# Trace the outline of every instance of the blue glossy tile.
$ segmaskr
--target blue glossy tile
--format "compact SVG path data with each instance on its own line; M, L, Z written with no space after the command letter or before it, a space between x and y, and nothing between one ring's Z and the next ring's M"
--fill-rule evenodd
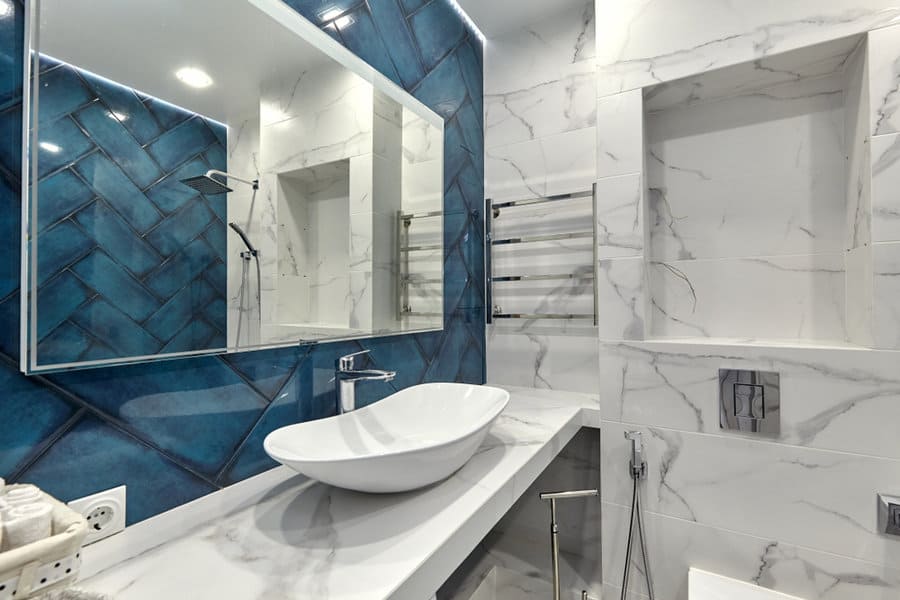
M455 119L446 123L444 142L445 147L444 174L445 185L454 181L471 157L466 149L464 140L460 129Z
M19 328L20 298L18 290L8 296L0 302L0 351L8 356L18 360L19 356Z
M434 0L409 17L409 22L414 36L417 41L423 60L427 69L432 69L452 50L464 39L467 33L463 22L447 0Z
M237 453L235 458L219 478L219 484L228 485L263 472L278 465L264 452L263 441L267 435L279 428L302 422L306 422L327 417L333 415L333 408L330 404L318 402L312 397L308 383L310 379L302 374L308 364L304 362L270 405Z
M15 367L4 362L0 362L0 389L4 391L3 406L3 416L4 426L0 428L0 477L10 477L36 449L41 444L69 420L75 413L75 407L48 389L21 375Z
M170 341L160 350L160 354L187 352L202 350L209 350L219 348L224 348L225 342L217 343L217 332L209 323L202 319L195 319L174 335Z
M450 56L435 69L429 72L415 89L413 95L447 120L453 116L466 99L468 94L459 64L455 56Z
M8 172L18 174L21 170L21 130L22 126L21 103L18 103L0 113L0 163Z
M178 210L198 195L196 191L180 182L184 179L205 174L209 168L207 164L200 160L193 160L183 165L147 190L147 196L164 214L170 214Z
M159 99L151 97L147 97L143 101L146 107L160 125L162 132L169 130L186 121L195 114Z
M217 139L203 119L194 117L166 132L147 147L148 153L167 171L174 169L188 160L197 156Z
M74 111L78 108L96 99L93 94L73 68L67 65L63 65L47 72L40 74L39 111L39 121L42 126Z
M39 134L38 161L38 167L39 179L65 166L72 164L87 153L95 150L94 144L69 117L63 117L41 127Z
M210 168L225 171L227 170L227 155L226 146L224 142L219 141L208 148L204 154L204 159ZM225 127L211 127L214 133L218 130L225 130Z
M414 338L426 361L430 363L437 351L443 338L443 334L440 330L435 332L430 332L415 334Z
M218 296L206 302L201 311L204 318L213 326L220 331L224 332L227 327L227 304L226 299L222 296Z
M458 186L454 183L445 195L445 202L443 222L443 235L445 255L457 245L465 230L469 216L468 212L465 211L464 202Z
M83 361L108 359L117 357L117 353L111 348L90 335L83 329L67 320L38 342L37 356L39 365L64 364Z
M479 118L480 112L471 101L467 101L456 113L455 118L462 135L463 145L468 156L474 161L483 156L484 154L482 127Z
M374 68L398 84L402 84L396 69L388 53L385 43L376 28L366 4L361 7L349 13L348 17L336 22L337 27L346 46Z
M69 272L65 271L55 278L39 287L37 302L37 331L38 339L41 339L73 314L75 310L93 296L93 292Z
M213 220L214 216L202 198L198 197L179 212L169 216L155 228L146 235L146 239L152 244L161 255L168 257L181 249L189 242L202 233ZM216 255L222 255L218 251Z
M213 475L221 469L259 418L267 403L217 357L202 357L185 360L159 362L58 375L54 379L97 408L125 422L142 436L200 472Z
M375 2L369 4L374 23L382 37L390 40L387 50L403 86L408 89L413 87L424 75L425 71L419 59L418 50L410 32L404 14L395 0Z
M226 261L227 245L227 227L225 223L218 219L214 219L210 225L206 229L202 234L220 259Z
M40 284L59 273L61 269L79 260L95 246L95 242L85 234L70 220L66 220L42 232L38 239L38 279Z
M479 122L483 126L483 53L481 44L470 36L468 40L457 49L456 55L470 100L475 104L476 108L475 112Z
M477 211L480 219L483 219L484 178L477 168L471 161L467 161L457 175L456 183L459 187L461 206L454 205L453 210ZM448 205L445 202L445 211Z
M454 249L447 257L444 264L444 311L455 310L458 306L464 290L469 281L469 274L464 260L458 249Z
M125 484L129 490L125 521L130 525L215 491L214 487L132 437L92 416L85 416L44 455L22 475L22 480L32 482L59 499L68 501Z
M191 321L199 318L216 296L215 291L206 283L202 279L198 279L178 292L144 323L144 328L159 339L167 343L171 340ZM183 348L183 351L207 349L202 344L212 336L212 332L205 327L200 327L192 338L195 346ZM223 306L220 323L224 324L226 313Z
M140 277L162 262L162 258L113 210L103 200L97 200L77 213L75 217L76 222L91 235L103 250L131 271L135 276Z
M202 238L197 238L183 248L180 252L173 256L158 270L150 275L146 280L147 286L161 297L169 297L201 275L216 259L216 254L206 241Z
M24 37L24 21L23 14L24 10L20 2L15 2L12 6L13 13L0 21L0 107L4 107L13 102L20 102L22 93L23 71L22 49Z
M147 231L162 219L159 213L154 206L125 174L121 169L101 153L95 153L76 163L75 169L87 183L135 229L142 233Z
M2 240L4 250L0 255L0 298L4 298L19 287L21 265L19 248L20 238L20 209L19 194L4 178L0 176L0 240Z
M227 294L227 269L226 265L223 261L219 260L209 266L204 273L204 280L208 283L221 295Z
M429 0L400 0L400 3L404 10L407 14L411 13L425 5Z
M234 369L252 383L266 398L273 399L307 353L309 349L292 347L234 354L224 356L225 361Z
M101 298L97 298L88 304L83 306L74 313L71 318L73 322L94 335L116 351L118 357L148 356L157 353L162 344L131 319L128 315Z
M136 321L142 321L159 308L160 303L124 268L107 254L101 250L96 250L71 267L79 278Z
M397 375L393 383L396 388L401 389L420 383L423 377L428 364L419 347L411 336L392 336L394 337L378 338L366 341L364 346L371 351L372 367L381 369L397 371Z
M94 197L94 192L70 169L64 169L39 182L38 189L38 222L39 230L43 230L47 227L66 217L86 204Z
M95 103L75 113L75 119L90 136L95 143L106 152L140 189L144 189L164 175L160 168L147 154L139 143L105 105Z
M462 357L469 340L465 327L455 315L446 325L445 334L437 354L428 369L424 378L426 382L457 382L462 362Z
M163 131L157 121L131 88L97 77L85 72L81 72L81 76L92 89L99 99L114 113L122 124L140 144L145 144L159 136Z
M470 344L462 356L460 368L457 379L458 382L479 385L485 383L484 374L483 354L476 345Z

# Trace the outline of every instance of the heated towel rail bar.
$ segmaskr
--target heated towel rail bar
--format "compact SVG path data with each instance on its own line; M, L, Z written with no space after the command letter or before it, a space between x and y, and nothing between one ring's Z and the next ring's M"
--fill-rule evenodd
M521 199L494 203L492 199L485 199L485 245L486 305L491 308L486 312L486 320L488 324L500 319L547 320L591 320L596 327L598 323L597 231L597 204L596 183L591 190L534 198ZM588 238L593 240L593 264L592 273L518 274L495 276L493 270L493 249L498 246ZM593 279L593 314L561 313L526 313L506 312L494 304L494 284L500 282L515 282L577 279ZM531 207L542 204L567 200L587 199L591 198L592 227L590 231L576 231L552 234L510 237L494 239L494 223L506 209Z

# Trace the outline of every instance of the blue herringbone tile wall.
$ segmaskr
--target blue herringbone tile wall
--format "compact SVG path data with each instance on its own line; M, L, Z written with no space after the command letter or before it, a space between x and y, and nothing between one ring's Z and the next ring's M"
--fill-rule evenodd
M41 365L222 348L226 345L225 275L226 225L218 215L223 212L224 196L201 196L178 181L214 169L226 171L226 126L46 57L42 57L39 123L40 168L38 214L39 244L38 282L38 358ZM0 112L0 120L19 121L18 106ZM177 279L171 276L173 270L188 276Z
M331 376L336 356L369 348L373 365L399 369L397 381L360 387L364 402L372 402L406 386L433 381L484 382L483 221L480 212L483 193L482 47L445 0L287 0L288 4L446 118L445 157L445 328L442 332L72 372L48 377L25 377L17 372L19 251L22 4L17 0L14 12L0 19L0 130L0 366L0 475L14 481L33 481L65 500L122 484L129 485L128 520L131 524L274 466L261 449L262 438L277 427L335 414ZM196 117L181 131L191 143L162 143L157 127L172 131L179 124L153 113L159 108L145 97L137 100L157 119L134 121L128 131L143 151L143 158L133 146L104 151L103 131L84 136L84 122L58 117L53 131L86 156L95 145L94 159L74 171L58 160L46 173L73 171L51 183L72 192L58 199L73 206L61 221L48 214L47 228L59 227L59 239L88 258L92 249L116 245L123 230L142 232L146 248L125 253L105 250L81 266L70 266L71 277L56 277L55 293L74 304L105 257L111 258L149 294L142 302L131 299L125 308L108 301L94 303L81 322L112 324L117 309L139 327L127 344L151 343L138 333L157 339L180 314L153 320L154 301L174 296L192 282L215 284L209 273L155 270L151 258L180 250L201 251L213 235L159 229L166 216L190 209L200 212L216 200L184 198L172 187L146 188L151 164L167 174L216 159L203 149L215 144ZM85 191L76 183L91 183L88 175L108 172L113 154L137 191L152 203L156 216L106 197L98 178ZM116 90L76 89L72 96L61 95L51 109L59 115L70 115L89 104L92 93L112 110L143 110L132 97Z

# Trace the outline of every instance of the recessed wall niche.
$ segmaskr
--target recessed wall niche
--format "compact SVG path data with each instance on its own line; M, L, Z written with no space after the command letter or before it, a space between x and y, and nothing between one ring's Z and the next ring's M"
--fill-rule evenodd
M852 334L854 317L866 302L856 290L848 294L847 283L863 265L857 255L868 243L868 192L866 46L858 35L644 89L647 284L651 338L718 338L823 344L865 342Z

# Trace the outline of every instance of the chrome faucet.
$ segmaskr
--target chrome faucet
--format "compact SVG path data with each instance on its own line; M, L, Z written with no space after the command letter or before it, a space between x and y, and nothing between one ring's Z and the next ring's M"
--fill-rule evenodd
M366 370L355 370L355 358L370 353L369 349L359 352L343 356L336 360L334 381L335 385L337 413L342 414L356 410L356 401L355 394L357 381L380 381L389 382L395 378L397 372L372 369Z

